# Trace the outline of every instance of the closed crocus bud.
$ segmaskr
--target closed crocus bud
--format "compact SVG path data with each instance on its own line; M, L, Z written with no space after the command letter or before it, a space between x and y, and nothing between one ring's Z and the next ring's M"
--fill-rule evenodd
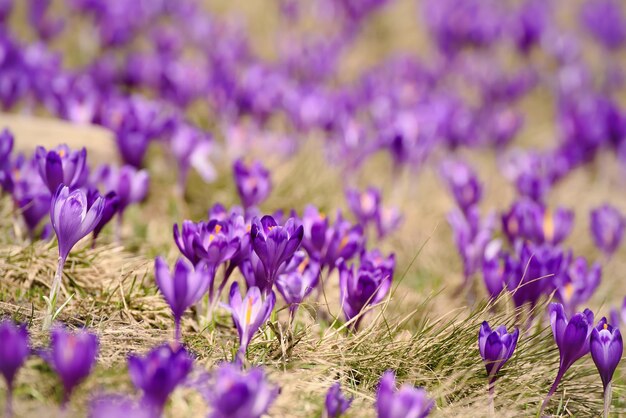
M507 332L506 326L503 325L492 331L487 321L484 321L481 326L478 337L479 351L485 365L490 384L495 382L497 373L500 369L511 357L516 347L519 335L519 329L515 328L512 333Z
M117 194L119 201L119 213L122 214L129 205L141 202L146 198L149 187L149 173L145 170L138 170L132 166L126 165L118 168L107 166L101 167L96 177L98 181L102 182L106 191L109 192L113 191Z
M615 371L621 359L623 351L623 343L621 334L618 328L616 328L607 323L606 318L602 318L597 325L592 331L590 341L590 349L591 355L601 377L605 391L612 380Z
M358 317L353 323L351 327L356 330L364 316L359 316L364 309L368 306L377 304L383 300L389 291L392 278L387 269L361 266L358 270L354 265L347 267L343 261L340 261L338 265L341 303L346 320L350 321L354 318Z
M320 255L323 265L327 267L332 271L336 266L338 260L341 259L348 261L361 252L365 245L365 239L363 229L361 225L353 225L344 219L339 212L336 220L327 234L327 240L326 245ZM314 258L314 255L310 253Z
M327 393L325 400L325 418L338 418L342 416L347 410L350 406L353 400L352 398L347 398L342 392L340 383L337 382L330 387Z
M11 320L2 320L0 324L0 372L3 376L7 385L7 394L5 410L6 410L5 416L9 418L12 414L12 394L16 375L30 353L29 342L29 335L25 325L15 325Z
M269 172L258 160L247 166L242 160L237 160L234 164L233 169L234 177L236 185L242 204L246 209L259 204L267 198L272 188Z
M245 355L248 346L252 338L259 328L267 322L274 307L276 299L274 292L270 292L263 301L260 290L256 287L251 287L243 299L241 296L238 283L234 282L230 288L229 303L226 307L231 313L233 321L238 331L240 341L239 356L241 361Z
M277 276L280 272L281 268L285 265L298 249L303 238L303 226L297 226L294 218L289 218L283 226L278 225L274 218L270 216L264 216L263 218L254 220L251 226L250 236L252 248L264 266L269 280L269 284L265 291L270 291Z
M95 229L98 225L102 217L105 206L105 200L101 197L97 197L89 207L87 195L81 190L76 190L72 191L66 186L60 186L56 192L52 200L50 210L50 217L53 228L57 236L59 244L59 258L64 261L67 257L75 244Z
M117 132L116 141L120 154L124 162L132 167L139 168L143 166L143 161L151 141L150 137L147 136L145 132L134 130L130 130L122 129Z
M377 418L406 418L408 417L421 418L427 417L434 406L434 401L428 398L427 392L422 388L417 388L407 384L401 386L397 391L395 387L395 374L391 371L386 371L380 381L376 400Z
M590 217L591 223L591 229L592 237L596 246L608 256L611 256L617 250L621 243L623 237L625 225L625 221L623 216L619 210L612 206L606 204L591 211Z
M548 309L554 339L559 349L560 359L559 369L555 380L547 396L542 405L542 411L556 390L565 372L570 368L572 364L585 355L590 352L590 338L593 328L594 318L594 314L588 309L581 313L576 313L568 320L563 305L556 303L551 303Z
M303 258L298 265L295 270L286 273L279 276L276 282L276 286L286 302L290 305L290 310L293 315L301 302L317 287L319 281L320 271L319 263L309 258Z
M41 146L36 148L35 156L40 176L52 194L56 192L61 183L73 190L82 186L86 182L88 175L88 168L86 164L86 149L83 148L79 151L71 151L66 145L62 145L53 150L47 151Z
M272 385L266 380L266 376L261 368L253 368L246 372L241 370L238 366L230 363L222 363L214 373L212 379L212 387L202 394L212 409L209 418L259 418L265 414L279 393L279 388Z
M51 332L50 350L42 355L45 360L57 374L61 380L64 388L63 405L67 403L74 389L90 374L93 367L96 362L99 344L97 336L85 330L71 331L61 327L56 327Z
M180 343L181 335L180 324L182 316L187 309L200 300L212 284L214 279L215 271L215 267L202 263L198 264L195 270L188 262L183 259L178 259L171 273L167 264L162 257L155 258L155 281L162 295L170 307L175 323L175 340Z
M193 360L186 350L180 345L172 346L165 344L153 349L143 357L131 354L128 359L128 372L133 385L142 391L142 406L152 413L148 416L155 417L161 416L164 406L172 392L186 379L193 366Z

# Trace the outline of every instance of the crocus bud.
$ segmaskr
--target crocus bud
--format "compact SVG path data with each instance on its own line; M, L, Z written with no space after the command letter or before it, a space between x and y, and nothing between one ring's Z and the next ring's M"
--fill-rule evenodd
M63 404L67 403L73 391L90 373L95 363L99 345L97 336L85 330L81 330L73 332L62 327L56 327L51 332L50 351L43 354L45 360L57 374L61 380L64 388Z
M180 342L180 321L185 311L194 304L199 301L213 283L215 272L215 268L203 263L199 264L195 270L185 259L178 259L171 274L165 260L161 257L155 258L155 281L162 295L170 307L176 326L175 339Z
M490 383L495 382L497 373L500 369L511 357L516 347L520 330L516 327L510 334L504 325L497 328L496 330L492 331L487 321L484 321L481 326L478 337L479 351L485 365L487 373Z
M591 332L590 345L590 349L591 355L601 377L605 391L606 390L621 359L623 351L623 343L621 334L618 328L616 328L607 323L606 318L602 318L597 325Z
M417 388L407 384L403 385L398 391L395 387L395 374L391 371L386 371L381 379L377 393L376 404L377 414L378 418L404 418L409 417L422 418L427 417L434 406L434 401L428 398L426 391L422 388Z
M11 320L4 320L0 322L0 372L3 376L7 384L8 390L8 395L11 396L14 380L17 372L21 367L30 353L29 344L29 336L28 331L25 325L15 325Z
M279 388L272 385L266 380L266 376L261 368L252 368L247 372L243 371L236 365L229 363L222 363L212 376L212 387L203 394L207 402L212 408L211 418L259 418L265 414L279 393Z
M243 357L252 338L262 325L266 323L270 316L275 304L275 293L271 291L263 301L260 290L256 287L251 287L243 299L241 296L238 283L234 282L231 287L229 298L229 305L225 307L231 312L232 318L238 332L240 341L239 355Z
M618 209L612 206L606 204L593 210L590 215L592 236L596 246L608 256L612 255L616 251L620 245L622 240L626 224L623 216Z
M338 418L345 413L350 406L353 400L352 398L347 398L342 392L340 383L337 382L330 387L327 393L325 400L325 408L326 418Z
M354 214L358 222L365 225L375 220L379 216L381 201L381 197L380 190L373 187L369 187L363 192L353 189L347 189L345 193L348 205L350 209Z
M132 382L135 387L143 392L142 405L151 412L151 416L161 416L165 404L170 395L185 379L193 367L193 360L184 348L178 345L174 346L164 344L153 349L143 357L132 355L128 357L128 371Z
M237 189L242 203L246 209L259 204L267 198L272 188L269 172L258 160L247 166L242 160L237 160L234 164L233 171Z
M114 216L117 212L119 207L119 199L115 192L110 192L103 196L102 197L96 188L90 188L87 193L87 201L89 208L101 197L104 201L104 206L101 219L93 230L93 234L94 242L102 230Z
M71 151L66 145L62 145L53 150L47 151L41 146L37 147L35 157L38 166L39 174L51 193L53 194L57 191L58 187L62 184L73 190L80 187L86 182L88 174L88 169L86 163L86 149L83 148L79 151Z
M319 281L320 270L319 263L309 258L304 258L298 265L295 270L286 273L279 276L276 282L276 286L286 302L290 305L290 310L293 314L301 302L316 288Z
M96 198L91 206L88 205L87 195L81 190L75 190L71 192L67 186L60 186L56 192L52 200L50 210L50 217L53 228L57 236L59 245L59 257L64 261L67 257L75 244L95 229L98 225L102 217L105 206L105 200L101 197Z
M118 168L106 166L100 168L96 180L101 182L108 193L112 191L117 194L119 201L118 213L123 213L129 205L141 202L145 199L149 188L149 173L145 170L137 170L134 166L126 165Z

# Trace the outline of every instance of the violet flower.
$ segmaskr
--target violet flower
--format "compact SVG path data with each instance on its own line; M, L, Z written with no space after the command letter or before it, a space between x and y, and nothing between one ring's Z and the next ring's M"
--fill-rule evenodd
M344 395L341 390L341 386L339 382L337 382L330 387L327 393L325 400L325 418L340 418L347 410L350 406L354 398L349 398Z
M610 312L611 323L616 327L618 327L621 325L626 324L626 297L625 297L620 308L612 308Z
M626 224L624 217L618 209L612 206L606 204L591 211L590 218L591 234L596 246L608 256L612 256L621 244Z
M175 342L181 343L181 320L185 311L194 304L199 301L213 283L215 272L215 267L205 263L200 263L194 268L187 263L184 259L178 259L171 274L168 265L162 257L155 258L155 281L162 295L170 307L175 323Z
M29 334L25 325L15 325L11 320L2 320L0 323L0 341L3 341L0 345L0 372L3 376L6 382L7 386L5 406L5 417L11 417L13 413L12 406L13 392L15 377L18 371L22 366L30 353L29 342Z
M44 360L47 362L60 378L64 388L64 393L62 403L62 408L67 404L74 389L90 374L92 369L96 362L99 344L98 337L86 330L71 331L62 327L56 327L51 330L50 350L43 354Z
M515 328L512 333L507 332L506 326L503 325L492 331L487 321L484 321L481 325L478 336L479 351L485 365L488 377L489 402L491 410L493 410L493 403L495 392L495 382L497 378L497 373L502 367L511 357L516 347L519 335L519 329Z
M97 227L102 217L105 206L105 200L101 197L96 198L90 207L85 193L81 190L70 191L68 187L60 185L52 200L50 208L50 220L58 240L59 254L57 270L51 288L50 296L47 301L48 309L43 325L45 330L49 328L54 318L59 313L54 311L56 305L57 293L61 285L63 266L73 246Z
M568 320L563 305L556 303L551 303L548 309L550 316L551 325L554 339L559 349L560 357L560 362L558 372L554 382L541 406L541 411L543 411L548 402L555 392L562 378L571 365L590 351L590 338L593 328L593 324L594 314L588 309L581 313L576 313Z
M264 301L260 291L257 287L251 287L246 294L244 298L241 296L238 283L234 282L230 288L229 303L226 307L231 313L233 321L237 329L239 335L240 343L238 354L238 360L241 361L245 358L247 348L252 338L259 328L267 322L274 307L276 300L274 292L267 294Z
M0 133L0 184L3 190L10 193L13 190L10 184L12 181L12 164L11 157L14 145L14 138L11 132L7 129L3 129ZM1 15L0 17L0 23L2 22Z
M457 204L464 213L470 208L478 204L482 196L482 186L473 168L462 161L448 160L443 162L440 169L442 177L443 177Z
M297 226L294 218L288 219L283 226L278 225L274 218L270 216L265 216L259 220L256 219L252 222L250 234L251 245L253 250L263 264L268 280L268 285L264 290L265 294L270 291L281 269L285 264L293 255L300 245L303 238L303 226Z
M172 346L164 344L152 349L143 357L131 354L128 358L128 372L133 385L143 392L142 401L142 406L151 412L150 416L155 417L161 416L166 402L171 394L186 378L192 369L193 359L183 347L179 345Z
M188 174L191 167L195 169L205 182L211 182L215 180L217 174L213 166L208 159L212 151L212 140L209 134L205 133L186 124L181 124L174 132L169 142L169 146L178 164L179 172L177 185L179 194L183 194L187 184Z
M377 216L376 221L376 227L378 238L381 239L385 237L397 229L400 225L404 219L402 214L398 208L394 207L382 207Z
M590 349L591 355L600 375L603 384L604 394L604 417L608 417L611 400L611 384L614 373L621 359L623 352L623 341L619 329L614 327L607 323L606 318L602 318L594 329L592 330L590 340Z
M362 266L357 269L354 265L347 267L343 261L340 261L338 265L339 274L340 296L342 308L347 321L356 320L349 326L356 331L363 317L362 312L368 306L374 305L382 301L386 296L391 286L392 278L388 270L381 268L372 268L369 266Z
M381 207L381 195L379 189L372 187L368 187L365 191L361 192L355 189L347 189L345 193L348 205L351 210L360 224L366 225L371 222L375 222L379 214Z
M408 417L421 418L428 416L435 405L434 401L428 398L427 392L422 388L417 388L408 384L402 385L399 390L396 390L395 374L391 371L385 372L380 381L376 399L376 408L378 418L406 418Z
M271 385L266 379L262 368L253 368L246 372L241 370L237 365L223 362L213 374L212 387L203 394L207 402L212 408L209 418L259 418L267 413L270 406L278 395L280 389Z
M247 166L242 160L237 160L233 166L233 171L238 193L243 205L246 210L261 203L267 198L271 191L272 186L269 172L258 160Z
M581 22L596 39L596 40L609 50L616 50L623 46L626 41L626 17L623 11L623 4L615 0L588 0L583 5L580 18Z
M298 265L296 269L278 276L276 283L276 287L283 297L285 301L289 305L292 322L296 311L303 301L318 285L320 273L320 267L317 261L305 257Z
M599 263L588 266L587 261L582 257L578 257L573 262L565 274L560 275L560 279L557 285L557 290L556 295L564 307L568 315L573 315L576 311L578 306L585 303L591 298L601 281L602 269Z
M61 145L53 150L47 151L41 146L37 147L35 155L40 175L49 190L53 195L61 184L68 187L72 190L83 186L87 180L88 172L88 168L86 164L86 149L83 148L79 151L71 151L67 145Z
M97 225L93 231L93 236L92 247L95 247L96 239L102 230L111 220L117 212L119 207L119 199L115 192L110 192L103 196L101 196L98 190L94 188L89 188L87 194L87 198L88 206L92 206L98 198L104 199L104 207L101 218Z

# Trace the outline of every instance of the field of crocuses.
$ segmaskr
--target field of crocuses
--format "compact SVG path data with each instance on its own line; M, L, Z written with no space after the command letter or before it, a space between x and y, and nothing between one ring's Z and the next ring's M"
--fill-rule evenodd
M626 245L626 3L613 0L0 0L0 412L6 417L158 418L367 417L391 418L460 417L626 416L626 383L620 327L626 323Z

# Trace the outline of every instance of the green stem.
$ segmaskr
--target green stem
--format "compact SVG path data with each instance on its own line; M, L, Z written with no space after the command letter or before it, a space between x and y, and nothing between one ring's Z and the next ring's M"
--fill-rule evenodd
M608 418L611 404L612 396L612 382L609 382L604 390L604 413L603 417Z
M42 329L46 332L51 327L55 312L57 299L59 290L61 285L63 270L65 260L59 256L58 261L57 269L53 280L48 299L48 304L46 316L45 316Z

